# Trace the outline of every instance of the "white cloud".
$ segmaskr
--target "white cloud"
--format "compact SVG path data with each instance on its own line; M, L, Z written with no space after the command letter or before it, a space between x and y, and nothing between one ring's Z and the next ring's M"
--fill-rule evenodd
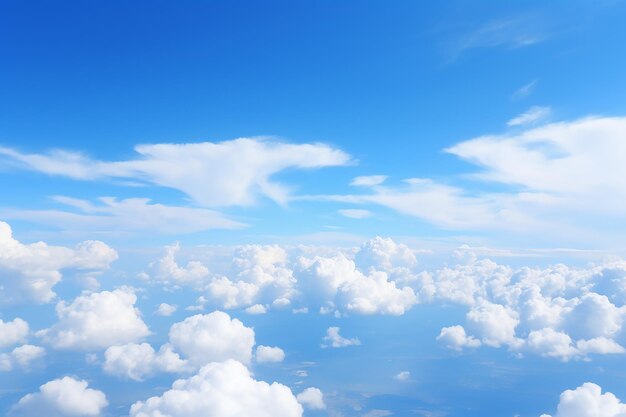
M398 288L394 282L388 280L388 275L384 272L375 271L368 276L359 275L356 279L341 286L339 289L337 298L339 303L345 311L363 314L379 314L402 315L416 303L417 299L413 290L409 287Z
M176 255L180 250L180 246L177 242L176 245L166 246L164 256L150 265L153 269L155 278L161 282L174 285L189 285L200 288L208 281L209 271L207 267L201 262L193 260L188 262L186 266L180 266L176 260Z
M469 329L473 330L481 339L482 343L488 346L499 347L503 344L511 345L516 344L515 329L519 323L516 312L499 304L483 302L471 308L466 317Z
M408 371L403 371L394 376L394 380L395 379L399 381L407 381L410 377L410 372Z
M288 144L265 138L241 138L233 140L219 142L137 145L134 150L140 155L135 159L109 162L94 160L82 154L63 151L54 151L47 154L27 154L8 148L0 148L0 155L23 168L51 175L62 176L80 180L97 180L111 178L127 179L179 190L186 194L199 204L209 207L253 204L259 195L281 203L288 201L290 193L288 187L272 179L273 175L287 169L307 169L346 165L350 162L350 155L324 144Z
M358 219L363 219L371 217L373 214L371 211L363 209L341 209L337 211L342 215L349 218Z
M173 313L177 311L177 306L166 303L161 303L155 312L156 315L167 317L167 316L171 316Z
M246 313L253 315L267 314L267 307L261 304L255 304L245 309Z
M106 373L137 381L142 381L146 378L158 372L182 372L189 369L186 362L166 344L157 353L148 343L137 344L132 343L124 345L112 346L104 352L105 360L103 365L103 369Z
M356 177L351 181L350 186L356 186L371 187L379 185L383 183L388 177L384 175L372 175L368 176L362 176Z
M363 243L355 255L355 263L360 269L368 271L371 268L387 271L392 271L398 268L410 268L416 265L417 260L414 254L409 247L403 244L398 244L389 238L384 238L378 236Z
M471 348L477 347L481 345L481 342L472 336L467 335L464 328L458 324L454 326L446 327L442 328L437 338L437 340L444 344L447 348L459 351L466 347Z
M260 363L275 362L281 362L285 359L285 354L283 350L277 347L271 347L267 346L259 345L256 350L256 361Z
M39 392L28 394L20 399L18 403L14 406L13 411L21 416L32 417L45 415L47 417L65 417L100 416L103 410L108 404L105 394L101 391L89 388L87 381L75 379L71 377L65 377L49 381L41 386Z
M626 417L626 405L622 403L615 395L609 392L603 393L601 387L593 383L586 382L574 390L566 390L560 395L560 399L555 417ZM546 414L541 417L551 417Z
M144 402L138 402L132 405L130 412L130 417L157 417L161 416L178 417L302 417L302 408L288 387L277 383L269 384L252 378L247 368L240 363L232 360L228 360L222 363L211 363L205 366L194 376L188 379L181 379L176 381L169 390L159 397L153 397Z
M27 322L20 318L15 318L14 320L6 322L0 319L0 347L6 347L14 345L25 341L29 333L29 326Z
M118 289L113 291L105 291L82 295L76 298L72 303L61 302L55 307L59 321L50 328L36 333L47 343L57 349L80 350L95 350L104 349L110 346L138 341L149 335L148 328L141 318L140 313L134 306L137 300L136 295L129 289Z
M39 303L44 303L53 300L56 295L52 289L62 278L61 270L65 269L98 270L106 269L118 256L116 251L100 241L86 241L79 244L74 249L57 246L50 246L43 242L24 244L13 238L11 227L6 223L0 221L0 302L13 303L32 301Z
M306 408L312 410L324 410L326 407L322 391L317 388L313 387L307 388L297 395L297 401L301 404Z
M16 368L20 368L26 370L30 369L33 364L38 362L45 356L46 352L44 348L37 346L27 344L15 348L9 353L4 353L0 354L0 371L8 372Z
M192 365L199 367L211 362L223 361L227 359L234 359L245 364L250 362L252 355L252 349L255 343L254 329L245 326L237 319L231 319L229 315L219 310L205 315L195 315L187 318L183 321L172 325L169 332L169 339L173 348L187 358Z
M339 333L340 329L339 327L328 327L326 336L323 339L322 347L329 347L338 348L352 346L360 345L361 343L358 338L352 338L350 339L342 337Z
M550 117L552 111L551 107L533 106L525 112L508 121L507 123L508 127L529 125L535 124L546 119Z
M47 225L74 234L102 235L108 237L112 235L119 236L142 233L176 235L198 232L213 229L241 229L248 225L235 221L216 211L204 208L167 205L153 202L146 198L130 198L119 200L113 197L100 197L97 204L84 200L58 196L53 199L69 208L53 210L0 209L0 215L7 219L25 220L30 222Z

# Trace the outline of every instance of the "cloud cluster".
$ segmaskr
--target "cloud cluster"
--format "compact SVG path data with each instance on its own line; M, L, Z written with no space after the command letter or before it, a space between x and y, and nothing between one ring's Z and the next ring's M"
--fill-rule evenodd
M18 368L21 369L26 370L30 369L33 365L41 360L45 356L46 352L44 348L37 346L27 344L14 348L10 353L0 353L0 371L7 372Z
M102 242L98 241L86 241L79 244L74 248L51 246L43 242L38 242L30 244L23 244L13 237L11 227L6 223L0 221L0 302L12 304L31 301L38 303L44 303L52 301L56 295L52 289L62 278L62 270L72 269L83 270L102 270L108 268L111 263L117 259L117 252Z
M626 311L624 304L624 290L622 284L626 278L626 264L622 262L613 262L587 268L571 268L564 265L556 265L542 269L525 267L518 269L513 269L486 259L473 259L469 263L444 268L433 273L427 273L426 287L433 302L452 302L467 306L465 326L455 325L442 329L438 339L446 346L453 349L474 348L481 345L493 347L504 346L516 353L530 353L562 360L585 358L593 354L617 354L626 352L620 343Z
M172 325L169 331L169 341L156 351L149 343L130 343L111 346L105 351L103 369L106 373L120 377L137 381L141 381L160 372L180 373L196 370L211 362L221 362L231 359L248 365L252 358L252 351L255 344L255 335L253 329L245 326L242 322L221 311L216 311L205 315L194 315ZM256 353L257 362L281 361L285 354L280 348L259 346Z

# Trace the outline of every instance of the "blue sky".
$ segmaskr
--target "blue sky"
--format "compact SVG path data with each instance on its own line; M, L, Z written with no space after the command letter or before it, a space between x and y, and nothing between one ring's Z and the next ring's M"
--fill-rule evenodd
M278 417L491 416L618 417L626 414L623 357L626 290L626 193L624 159L626 152L626 53L623 49L625 4L619 1L517 2L314 1L38 2L8 0L0 4L0 189L0 297L0 414L30 416L45 410L55 416L218 417ZM176 395L188 395L191 409L177 408ZM212 388L205 392L192 384L200 379Z

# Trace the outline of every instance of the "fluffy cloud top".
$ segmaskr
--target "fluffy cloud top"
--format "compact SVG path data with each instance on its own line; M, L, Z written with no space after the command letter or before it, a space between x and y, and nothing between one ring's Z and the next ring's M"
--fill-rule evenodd
M171 346L164 344L157 353L148 343L137 344L131 343L129 344L109 347L104 353L105 361L103 365L103 369L106 373L137 381L142 381L147 377L152 375L159 371L168 372L180 372L188 369L186 361L181 359L179 355L171 350Z
M259 345L256 350L256 361L260 363L273 362L281 362L285 359L285 354L283 350L277 347L274 347Z
M14 345L21 342L25 340L29 333L29 327L28 323L20 318L15 318L13 321L5 322L0 319L0 348Z
M31 368L31 366L45 356L46 352L44 348L37 346L27 344L14 348L11 352L0 354L0 371L8 372L16 368L19 368L27 370Z
M306 389L297 395L298 402L308 409L315 410L324 410L326 407L322 391L314 387L306 388Z
M204 417L208 416L217 417L302 417L302 408L288 387L277 383L270 384L253 379L245 366L235 360L228 360L222 363L211 363L205 366L193 377L176 381L171 388L159 397L153 397L144 402L138 402L132 405L130 412L130 417Z
M38 332L38 336L42 337L44 341L57 349L80 350L95 350L104 349L110 346L138 341L149 335L149 329L141 318L139 310L134 306L137 299L136 295L129 289L118 289L113 291L105 291L82 295L76 298L72 303L60 302L56 307L56 312L59 320L55 325L48 329Z
M358 338L350 338L352 339L345 338L339 334L340 328L338 327L328 327L326 336L323 338L324 344L323 342L322 347L329 347L338 348L350 346L360 345L361 343Z
M6 223L0 221L0 302L13 303L31 301L42 303L51 301L56 295L52 289L62 278L61 270L71 268L89 270L97 270L106 269L118 256L116 251L100 241L86 241L79 244L73 249L64 247L50 246L43 242L24 244L13 238L11 227Z
M566 390L561 394L560 399L555 417L626 417L626 405L622 403L616 396L609 392L603 394L600 386L592 383L585 383L574 390ZM551 417L545 414L541 417Z
M105 394L98 390L88 388L88 383L83 380L79 380L69 377L65 377L49 381L41 386L39 392L28 394L20 399L14 408L14 412L18 415L28 417L42 416L43 415L51 417L67 417L100 416L103 410L108 404Z
M245 326L237 319L231 319L229 315L219 310L205 315L195 315L187 318L183 321L172 325L169 334L170 344L194 365L199 367L211 362L216 362L233 359L246 364L250 362L252 355L252 349L255 343L255 337L254 330Z

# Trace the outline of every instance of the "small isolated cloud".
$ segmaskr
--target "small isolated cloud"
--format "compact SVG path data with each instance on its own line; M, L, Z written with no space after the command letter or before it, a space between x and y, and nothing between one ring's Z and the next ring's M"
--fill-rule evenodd
M361 343L358 338L352 338L350 339L342 337L339 333L340 329L339 327L328 327L326 336L323 338L324 344L323 342L322 347L329 347L338 348L352 346L360 345Z
M461 350L466 347L472 348L481 346L481 342L472 336L467 335L464 328L458 325L442 328L437 340L450 349L457 350Z
M350 185L355 186L370 187L382 184L389 177L384 175L372 175L368 176L360 176L356 177L351 181Z
M515 100L520 100L525 98L531 95L534 91L538 83L538 80L534 80L524 85L518 89L513 93L512 98Z
M156 310L155 313L156 314L160 316L164 316L165 317L170 316L175 312L177 311L177 306L166 303L161 303Z
M306 408L312 410L324 410L326 407L322 391L314 387L307 388L297 395L297 401L301 404Z
M40 387L39 392L28 394L20 399L18 403L13 407L13 411L16 415L26 417L44 416L49 417L94 417L102 415L102 411L108 404L105 394L101 391L89 388L87 381L75 379L71 377L65 377L47 382Z
M394 380L395 379L399 381L405 381L409 380L410 376L410 372L408 371L403 371L394 376Z
M130 411L130 417L155 417L159 416L178 417L233 417L237 416L272 417L302 417L303 410L296 398L288 387L275 382L271 384L253 379L248 369L239 362L231 360L220 363L212 363L205 366L195 375L187 379L179 379L161 396L153 397L145 401L140 401L132 405Z
M272 363L281 362L285 359L285 354L282 348L259 345L256 349L256 361L259 363Z
M267 308L265 305L261 304L255 304L245 309L246 313L253 315L257 315L266 314L267 312Z
M338 212L345 217L356 219L363 219L371 217L373 214L371 211L363 209L342 209L338 210Z
M534 106L525 112L512 119L507 122L507 125L510 127L527 125L531 125L545 120L552 114L552 110L550 107Z
M613 394L609 392L603 393L601 387L593 383L586 382L574 390L566 390L560 396L560 400L557 408L557 412L553 417L622 417L626 416L626 404L624 404ZM550 415L544 414L540 417L551 417Z

